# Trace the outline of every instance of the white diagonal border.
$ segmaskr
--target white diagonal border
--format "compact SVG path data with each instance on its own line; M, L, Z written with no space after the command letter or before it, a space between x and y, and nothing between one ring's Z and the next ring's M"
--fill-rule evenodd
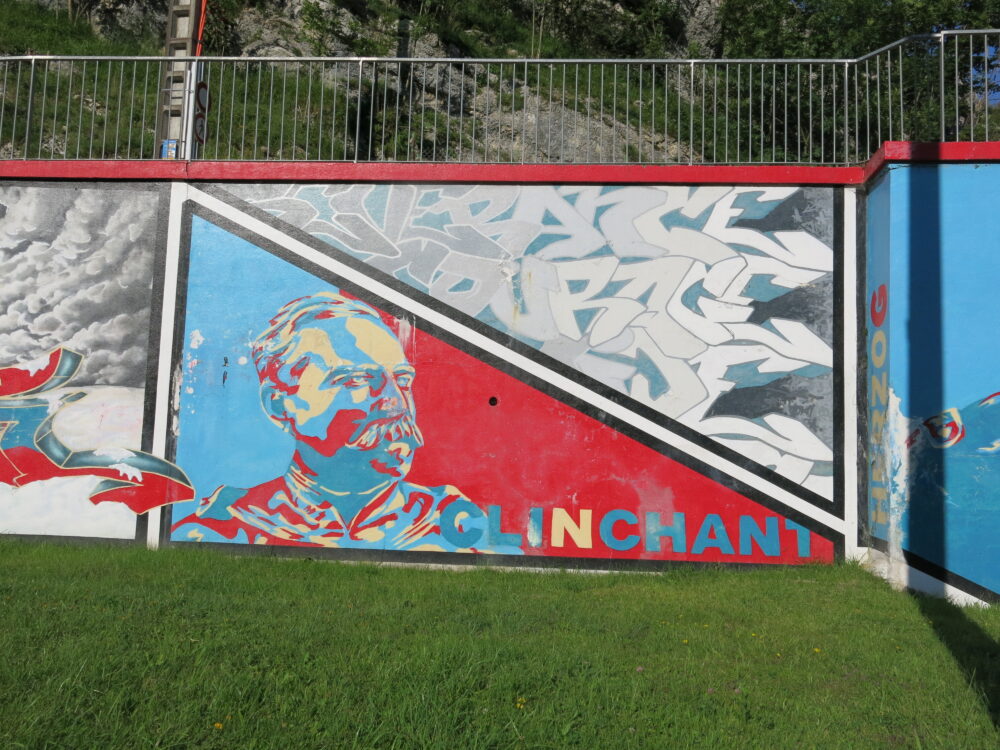
M172 354L175 327L178 323L175 319L178 283L179 253L182 234L183 206L189 187L186 183L171 183L170 189L163 285L161 304L161 324L158 351L157 387L154 414L153 455L166 458L168 417L171 395L171 380ZM159 542L162 508L153 508L148 513L146 544L149 549L157 549Z

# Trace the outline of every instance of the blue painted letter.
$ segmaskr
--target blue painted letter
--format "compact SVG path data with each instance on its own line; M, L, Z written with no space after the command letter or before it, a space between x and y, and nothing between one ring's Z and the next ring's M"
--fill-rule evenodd
M760 550L767 556L775 557L780 555L780 535L777 517L772 516L765 518L765 531L762 532L754 517L744 515L739 518L739 555L751 555L753 551L753 543L756 542Z
M645 547L647 551L659 552L661 548L660 537L669 536L671 540L671 546L674 553L683 554L686 550L685 527L685 513L673 512L673 524L669 526L661 526L659 513L649 511L646 515L646 534Z
M705 518L695 540L692 549L692 554L702 554L707 547L716 547L724 554L733 555L734 551L721 517L717 514L708 514Z
M631 512L619 509L610 511L602 518L599 528L600 538L605 545L613 550L622 551L631 549L639 543L640 539L639 534L631 534L620 539L615 537L613 533L615 523L621 521L630 524L638 524L638 518Z

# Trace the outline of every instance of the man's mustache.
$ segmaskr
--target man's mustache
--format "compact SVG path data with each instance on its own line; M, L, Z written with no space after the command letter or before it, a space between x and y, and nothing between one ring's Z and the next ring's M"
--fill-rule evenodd
M402 412L388 416L372 418L363 425L347 443L347 447L368 450L375 448L384 440L391 442L396 442L408 440L415 442L415 448L424 445L424 440L412 414L408 412Z

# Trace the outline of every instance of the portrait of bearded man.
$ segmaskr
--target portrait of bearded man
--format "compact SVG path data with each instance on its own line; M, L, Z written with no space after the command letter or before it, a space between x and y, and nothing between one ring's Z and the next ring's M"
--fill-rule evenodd
M485 513L453 485L427 487L406 481L416 451L425 443L416 420L413 385L416 372L398 338L375 309L360 301L336 292L322 292L285 303L250 347L260 384L260 401L268 418L294 438L294 451L285 474L248 489L222 485L199 503L196 511L173 524L174 539L366 549L521 553L520 548L489 548Z

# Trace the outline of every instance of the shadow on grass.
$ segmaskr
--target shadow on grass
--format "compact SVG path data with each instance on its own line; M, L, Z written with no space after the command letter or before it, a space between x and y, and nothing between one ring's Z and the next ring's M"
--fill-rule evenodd
M956 606L945 599L943 580L947 580L949 567L946 502L949 479L944 450L934 450L921 453L919 471L908 471L906 494L910 504L908 523L910 553L937 570L933 576L941 582L939 598L912 593L920 612L950 653L983 704L994 726L1000 731L1000 645ZM906 405L911 415L939 413L949 405L945 384L946 349L944 319L946 299L944 284L943 224L947 219L942 207L940 168L934 164L911 165L909 197L909 279L905 293L909 298L906 340L909 348ZM922 156L933 163L941 159L940 144L928 144Z
M965 614L962 609L943 598L915 593L911 593L922 615L963 672L968 683L976 692L995 727L1000 731L1000 645Z

